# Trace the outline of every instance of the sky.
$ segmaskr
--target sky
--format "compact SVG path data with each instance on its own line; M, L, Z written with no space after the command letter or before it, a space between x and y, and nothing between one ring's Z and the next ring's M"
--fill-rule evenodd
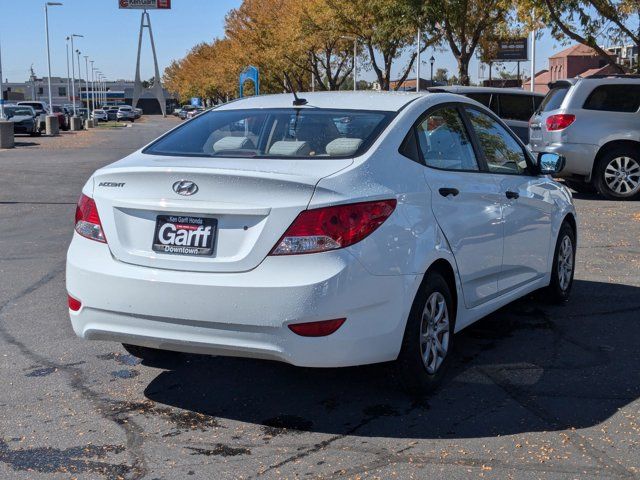
M75 40L75 48L81 50L110 79L134 79L141 10L118 10L118 0L60 0L64 5L49 7L49 22L52 76L66 77L67 70L65 38L72 33L85 35ZM224 36L224 17L230 9L240 6L241 0L172 0L172 10L150 11L151 21L161 74L172 60L181 58L195 45L201 42L211 42L214 38ZM27 81L31 64L38 77L47 76L47 59L46 55L43 0L0 0L0 32L3 78L13 82ZM541 40L537 42L536 71L546 67L548 56L566 47L554 41L548 32L544 32ZM451 75L458 70L454 57L446 50L424 52L423 61L433 55L436 60L434 68L447 68ZM147 34L143 40L141 74L144 80L154 75L151 49ZM475 59L469 68L473 80L478 77L478 67ZM406 63L406 58L401 58L392 72L393 77ZM374 72L365 71L359 77L374 81ZM425 64L421 71L421 78L429 78L429 65ZM522 71L530 73L530 62L522 63ZM508 71L515 72L516 63L505 64Z

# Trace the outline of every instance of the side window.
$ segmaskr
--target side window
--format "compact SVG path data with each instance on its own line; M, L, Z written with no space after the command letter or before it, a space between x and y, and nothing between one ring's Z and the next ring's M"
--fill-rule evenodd
M414 128L412 127L407 135L403 141L399 149L399 153L408 158L418 163L422 164L423 162L421 161L415 137Z
M477 110L469 108L467 111L481 147L484 153L490 173L518 174L525 174L527 166L526 157L522 147L507 130L491 117Z
M585 101L583 108L589 110L607 111L616 112L632 113L640 110L640 85L621 84L615 85L602 85L594 89Z
M463 122L456 108L448 107L433 112L426 116L416 128L418 146L426 165L435 168L451 170L466 170L470 171L479 170L478 163Z
M500 110L500 118L513 120L528 121L533 113L533 102L531 96L527 95L503 94L499 94Z
M489 108L490 107L491 99L491 94L489 93L479 93L474 92L466 94L467 97L476 101Z

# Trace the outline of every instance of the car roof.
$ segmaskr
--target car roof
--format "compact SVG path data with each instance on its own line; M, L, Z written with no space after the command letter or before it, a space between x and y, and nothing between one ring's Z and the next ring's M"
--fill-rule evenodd
M520 95L541 96L545 95L537 92L532 92L517 88L484 87L476 86L456 86L438 86L429 88L428 91L432 92L445 91L451 93L465 94L472 93L503 93Z
M360 110L389 111L398 111L411 102L422 97L425 93L407 92L394 92L366 91L348 92L343 91L339 92L297 92L298 97L306 99L308 104L297 108L310 108ZM294 94L272 94L247 97L229 102L218 107L217 110L256 109L269 108L293 108Z

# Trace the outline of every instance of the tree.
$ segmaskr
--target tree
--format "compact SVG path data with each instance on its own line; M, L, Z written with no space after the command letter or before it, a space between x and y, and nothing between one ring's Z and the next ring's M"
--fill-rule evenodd
M569 39L588 46L598 53L604 60L621 74L625 71L622 64L609 52L601 46L602 41L597 39L605 35L620 42L630 42L640 49L640 28L638 24L640 17L640 2L636 0L527 0L518 3L518 7L523 17L527 18L529 12L534 11L535 20L540 23L549 24L553 35L558 39ZM637 71L640 72L640 68L636 64Z
M328 6L335 12L338 28L342 35L358 39L363 46L367 54L368 67L373 69L382 90L389 90L391 85L391 71L394 63L408 47L415 45L418 27L423 26L421 42L421 51L438 44L441 38L440 33L434 29L427 11L423 11L420 3L413 0L341 0L325 0ZM417 55L414 49L399 76L395 89L399 88L413 69Z
M437 68L432 79L436 82L448 83L449 80L448 75L448 70L445 68Z
M502 36L508 29L507 20L512 4L506 0L432 0L425 4L424 9L428 12L427 17L438 19L437 28L441 31L458 63L458 73L461 85L469 85L469 63L482 38Z

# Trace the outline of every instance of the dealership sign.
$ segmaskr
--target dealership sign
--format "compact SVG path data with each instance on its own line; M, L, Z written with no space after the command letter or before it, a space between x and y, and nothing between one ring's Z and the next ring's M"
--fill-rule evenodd
M497 40L497 47L495 61L501 62L510 61L528 61L528 42L527 38L521 38L519 39Z
M171 0L118 0L119 8L124 9L171 9Z

